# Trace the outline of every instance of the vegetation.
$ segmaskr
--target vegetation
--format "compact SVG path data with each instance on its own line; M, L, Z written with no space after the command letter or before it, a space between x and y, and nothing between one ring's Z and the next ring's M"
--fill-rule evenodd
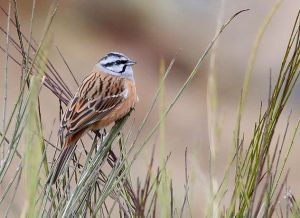
M4 132L0 132L0 185L5 180L10 182L6 184L4 193L0 193L0 206L6 210L0 212L1 216L8 217L23 180L26 183L22 215L28 217L69 217L73 216L104 217L114 216L125 217L182 217L191 216L192 210L189 198L189 167L187 163L188 149L185 153L185 194L181 207L177 208L174 202L174 193L172 182L167 170L169 155L162 155L158 170L153 170L154 154L154 147L145 178L131 178L132 165L158 129L160 134L160 149L164 151L165 138L164 133L166 117L185 89L197 73L199 67L208 55L216 41L233 19L246 10L237 13L221 26L190 74L176 94L170 105L165 105L164 96L165 81L175 61L173 58L167 69L161 62L161 81L150 107L135 135L132 128L128 132L122 131L129 115L115 124L106 135L104 132L90 133L89 139L80 141L76 151L69 164L69 168L65 170L63 178L59 180L52 186L46 183L52 165L61 150L61 140L52 139L52 133L48 139L43 134L43 127L41 121L42 112L39 97L41 89L45 86L58 99L61 117L63 105L67 104L72 95L70 90L48 57L48 50L52 46L49 31L58 6L56 1L50 9L44 32L39 42L35 41L32 35L32 23L35 13L35 1L33 1L31 24L28 37L23 32L19 18L17 0L10 1L8 10L2 9L8 18L6 28L0 27L1 32L6 35L6 47L0 47L5 56L4 95L2 107L3 113L2 124ZM270 217L276 214L281 217L288 216L300 216L300 210L292 193L286 193L287 208L283 209L278 206L288 174L286 163L294 142L300 121L294 130L289 129L289 120L287 120L285 134L280 137L275 134L278 122L292 92L300 73L300 18L298 13L294 23L278 75L273 86L270 73L269 98L266 106L262 106L250 140L246 142L241 125L250 75L255 61L250 60L239 107L236 128L233 136L234 154L217 191L212 188L206 215L210 217ZM19 93L12 112L7 110L7 76L10 71L7 60L12 60L20 69ZM160 113L159 120L139 144L138 139L153 110L154 106L159 101ZM9 46L13 46L20 54L21 59L9 53ZM258 35L257 46L268 23L267 21ZM289 143L286 137L290 130L294 135ZM216 95L211 95L209 102L217 102ZM17 38L12 37L11 30L16 30ZM63 55L59 52L66 66L70 69ZM70 74L77 84L76 76L70 70ZM227 182L233 176L234 184ZM265 19L270 20L274 11ZM288 152L284 154L284 147L288 147ZM255 48L252 56L255 60ZM229 201L224 199L229 196ZM269 148L275 146L274 150Z

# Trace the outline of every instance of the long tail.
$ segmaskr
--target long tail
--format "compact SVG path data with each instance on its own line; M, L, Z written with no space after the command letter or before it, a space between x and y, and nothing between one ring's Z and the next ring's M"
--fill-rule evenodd
M52 171L49 175L48 179L47 180L47 184L52 183L50 184L54 184L55 183L57 179L63 171L63 170L65 166L68 162L69 161L71 156L74 152L76 147L74 143L73 145L68 145L63 147L63 149L55 163Z

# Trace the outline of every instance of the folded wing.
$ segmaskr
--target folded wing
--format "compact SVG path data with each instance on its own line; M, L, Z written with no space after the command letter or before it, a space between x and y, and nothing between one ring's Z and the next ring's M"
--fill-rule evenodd
M71 135L76 133L86 128L92 124L100 120L109 113L123 101L127 98L127 94L128 92L125 81L122 77L116 77L106 74L95 72L86 78L81 85L78 90L74 97L70 102L61 122L61 131L65 132L65 136Z

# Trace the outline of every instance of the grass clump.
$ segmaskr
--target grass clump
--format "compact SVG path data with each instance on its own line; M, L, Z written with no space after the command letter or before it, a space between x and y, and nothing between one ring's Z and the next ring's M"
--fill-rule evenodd
M86 139L80 141L77 149L61 179L53 186L46 183L51 167L61 149L61 140L47 139L43 134L41 119L43 113L39 99L40 90L45 87L58 99L60 110L59 118L61 117L62 109L72 97L72 93L48 57L48 48L52 46L49 30L58 6L56 1L50 9L43 36L38 44L32 37L31 30L35 12L35 1L33 1L30 34L28 38L24 35L18 17L17 1L10 1L8 11L1 9L8 16L7 29L0 27L1 32L6 35L6 48L0 47L6 57L20 67L20 87L17 100L11 113L7 113L7 99L4 99L3 130L0 134L0 146L2 153L0 169L0 185L5 181L9 181L0 197L0 206L6 210L0 214L6 216L11 212L15 197L20 188L20 182L26 177L26 194L22 214L27 217L108 217L112 216L129 217L155 217L159 214L172 217L184 217L186 210L191 217L193 208L189 198L189 179L188 150L185 151L185 194L180 207L176 206L172 179L168 176L167 165L170 155L161 155L158 169L154 171L154 147L145 177L132 179L131 172L133 164L158 129L160 133L160 149L164 154L165 136L165 119L195 75L214 44L224 30L234 18L245 10L235 13L218 31L169 105L164 104L165 81L175 61L171 61L167 69L161 64L161 81L151 105L135 135L131 129L125 134L122 129L128 119L128 115L114 125L107 134L101 132L90 133ZM287 47L278 76L273 88L270 81L268 102L266 109L262 107L249 144L246 144L240 125L242 106L240 110L236 132L234 136L235 154L217 192L212 193L210 205L214 205L206 216L218 215L225 217L270 217L274 214L287 177L285 166L290 151L293 145L299 122L295 130L286 155L282 153L286 138L289 121L283 139L274 139L278 122L292 92L299 75L300 53L300 34L298 13ZM158 99L160 103L159 119L139 145L138 140ZM286 194L291 214L300 214L294 195L290 192ZM62 53L58 50L59 54L77 85L77 80ZM234 171L234 187L227 186L225 181L229 179L229 173ZM10 45L20 54L21 60L11 54ZM12 26L17 33L18 39L14 39L10 34ZM230 202L224 202L224 195L230 195ZM240 102L243 106L245 99L244 91ZM216 135L217 126L214 122L213 127ZM7 97L7 81L4 89ZM269 148L275 143L275 151ZM50 151L54 152L54 158L49 155ZM216 103L211 100L211 108ZM10 70L6 64L6 73ZM215 96L216 87L212 87ZM163 208L157 206L160 202ZM217 209L217 213L210 212Z

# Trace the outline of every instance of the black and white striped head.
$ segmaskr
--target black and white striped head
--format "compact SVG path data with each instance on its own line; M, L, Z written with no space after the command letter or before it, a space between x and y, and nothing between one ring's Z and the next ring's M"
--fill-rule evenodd
M111 52L107 54L107 55L100 59L97 65L100 69L101 70L105 72L116 76L120 76L128 78L133 79L133 71L131 66L137 63L133 61L123 54L116 52Z

